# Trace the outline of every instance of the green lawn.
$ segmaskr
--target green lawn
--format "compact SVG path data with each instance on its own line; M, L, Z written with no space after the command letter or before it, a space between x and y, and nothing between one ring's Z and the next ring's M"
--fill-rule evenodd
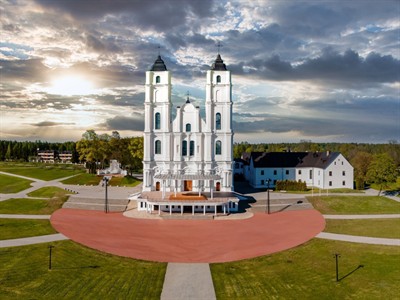
M0 219L0 240L3 240L20 238L36 236L51 234L56 233L56 232L51 225L49 220L42 220L20 219Z
M27 195L31 197L46 198L61 197L72 193L58 187L43 187L39 189L29 193Z
M31 199L23 198L9 199L4 201L0 201L0 213L3 214L52 214L55 210L59 209L68 198L67 196L63 197L58 197L47 200L39 199Z
M8 194L9 193L16 193L22 191L31 187L31 183L32 181L12 176L11 176L0 174L0 193Z
M112 186L123 186L132 187L136 186L141 183L141 181L131 176L126 176L124 177L112 177L112 178L109 183Z
M39 244L35 245L0 249L0 299L159 299L161 292L167 264L141 261L109 255L79 245L71 241L59 241L51 244L55 246L52 250L52 270L48 271L48 244Z
M99 184L101 180L103 178L94 174L82 173L75 176L65 180L61 181L63 184L78 185L99 185Z
M52 180L66 177L81 173L83 171L79 169L69 168L62 166L52 165L30 166L12 166L6 165L0 167L1 171L10 173L38 179L48 181Z
M374 196L321 196L323 197L315 196L313 197L307 197L308 201L312 204L314 208L324 214L393 214L400 214L400 203L381 196L382 197Z
M367 299L398 299L398 283L400 279L400 247L359 244L318 239L314 239L304 245L282 252L257 258L236 262L210 265L217 299ZM334 253L340 253L339 264L339 275L340 281L336 283L335 274L335 264ZM358 265L363 265L365 267L357 269Z
M354 235L375 237L384 238L393 238L400 239L400 219L360 219L346 220L330 219L326 219L326 226L324 232L336 233Z

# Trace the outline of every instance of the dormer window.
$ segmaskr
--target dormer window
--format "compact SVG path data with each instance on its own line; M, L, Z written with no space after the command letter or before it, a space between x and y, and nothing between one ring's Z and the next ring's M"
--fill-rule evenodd
M156 76L156 83L160 83L161 79L160 80L160 76Z
M188 123L186 125L186 132L191 132L191 125L192 124Z
M221 83L221 77L219 74L216 78L216 82L219 83Z

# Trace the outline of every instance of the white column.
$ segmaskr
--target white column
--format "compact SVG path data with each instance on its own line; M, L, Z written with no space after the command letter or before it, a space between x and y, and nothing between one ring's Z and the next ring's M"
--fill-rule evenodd
M169 205L169 213L171 216L172 212L172 205Z
M183 215L183 211L184 205L181 205L181 215Z
M203 215L207 214L206 213L206 205L203 205Z
M215 205L215 215L217 215L217 205Z
M192 203L192 215L194 215L194 205Z
M226 206L227 205L223 204L223 214L226 215Z
M161 212L161 205L159 205L158 215L159 214L160 216Z

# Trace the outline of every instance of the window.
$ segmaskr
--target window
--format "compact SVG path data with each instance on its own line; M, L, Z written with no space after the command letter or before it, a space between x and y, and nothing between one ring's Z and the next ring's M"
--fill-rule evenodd
M155 143L155 154L161 154L161 142L160 140L156 140Z
M160 83L160 76L156 76L156 83Z
M261 180L261 185L264 186L265 184L264 180Z
M219 74L216 78L216 82L219 83L221 82L221 77Z
M273 175L277 175L277 170L274 170L273 173Z
M285 174L288 175L289 175L289 170L286 170Z
M186 125L186 132L191 132L191 124L189 123L187 124Z
M332 181L329 181L329 186L332 186Z
M277 181L278 180L273 180L273 184L276 185Z
M261 170L261 175L264 175L264 170Z
M342 185L345 186L346 184L346 182L344 181L342 181Z
M312 179L312 170L310 170L309 173L309 179Z
M155 129L160 129L160 117L161 117L159 112L158 111L155 115Z
M219 130L221 129L221 115L220 113L216 113L216 129Z
M182 142L182 156L187 156L187 141L185 140L183 141Z
M342 175L345 176L346 175L344 170L343 172L342 170Z
M193 156L194 155L195 143L194 141L190 141L190 148L189 152L190 156Z
M298 175L301 175L302 174L301 170L298 170Z
M221 141L216 141L215 151L216 155L221 155L222 152Z
M332 176L332 171L329 171L329 176Z

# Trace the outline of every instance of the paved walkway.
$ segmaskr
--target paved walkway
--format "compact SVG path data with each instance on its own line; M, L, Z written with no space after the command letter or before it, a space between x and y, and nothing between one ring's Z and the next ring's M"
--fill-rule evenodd
M342 241L358 243L371 244L381 245L385 245L400 246L400 239L378 238L359 236L347 235L322 232L315 237L325 239Z
M0 214L0 218L11 219L50 219L51 215L28 215L10 214Z
M44 243L63 240L67 240L68 238L62 234L58 233L58 234L45 235L41 236L32 237L16 239L4 240L0 240L0 248L19 246L22 246L34 244Z
M161 296L161 300L185 300L190 299L209 300L216 299L213 282L212 279L209 264L205 263L168 263Z

